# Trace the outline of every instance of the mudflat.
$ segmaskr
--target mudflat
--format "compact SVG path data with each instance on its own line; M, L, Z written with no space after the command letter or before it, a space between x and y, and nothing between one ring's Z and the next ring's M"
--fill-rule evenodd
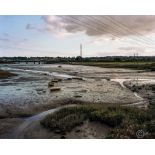
M135 83L137 78L139 79L139 84L145 81L149 82L154 83L155 72L150 72L135 70L115 68L104 68L83 66L69 65L62 65L62 63L60 68L59 64L51 65L28 65L23 64L19 65L14 65L2 66L3 70L6 69L6 72L10 72L17 75L12 77L8 79L0 79L0 115L2 123L1 127L2 129L0 135L5 135L4 130L6 128L12 129L18 127L23 121L23 119L35 116L35 115L51 109L60 107L64 105L75 104L92 103L108 105L125 105L137 103L141 102L145 99L136 96L134 92L126 87L125 82ZM98 135L95 133L100 133L99 131L93 132L85 133L85 129L93 125L89 122L85 122L83 126L76 130L76 129L66 135L64 136L67 138L74 138L78 137L97 138L102 135ZM52 135L43 136L46 132L43 135L43 131L48 130L44 129L40 126L38 121L32 123L23 130L32 130L35 126L42 134L42 136L33 135L29 135L28 138L34 137L37 138L41 137L42 138L46 137L48 138L52 138ZM48 82L55 79L61 79L54 83L54 87L61 88L60 90L51 92L48 86ZM9 121L13 118L18 120L13 127L14 128L10 127L13 121ZM60 139L60 135L53 134L53 139L55 136ZM8 121L10 125L8 127ZM92 129L94 131L98 129ZM102 134L104 138L104 134L102 133Z

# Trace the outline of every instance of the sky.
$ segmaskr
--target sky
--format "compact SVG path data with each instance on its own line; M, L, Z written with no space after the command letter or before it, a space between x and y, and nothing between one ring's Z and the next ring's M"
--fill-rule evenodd
M21 16L23 15L13 16L6 16L0 15L0 57L5 56L48 56L55 57L59 56L64 57L80 56L80 44L82 44L83 57L102 56L133 56L135 52L140 56L155 56L155 16L141 16L143 15L135 16L122 16L117 15L109 16L89 16L84 15L74 16L49 15L47 16L29 15Z

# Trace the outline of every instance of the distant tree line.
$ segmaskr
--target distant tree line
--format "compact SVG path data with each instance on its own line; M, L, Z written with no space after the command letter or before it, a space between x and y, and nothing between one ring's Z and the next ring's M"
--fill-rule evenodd
M155 56L140 56L136 57L132 56L114 56L98 57L85 57L83 58L79 56L75 57L0 57L0 63L13 63L30 61L42 61L44 63L48 64L52 63L69 62L132 62L136 61L147 62L155 62Z

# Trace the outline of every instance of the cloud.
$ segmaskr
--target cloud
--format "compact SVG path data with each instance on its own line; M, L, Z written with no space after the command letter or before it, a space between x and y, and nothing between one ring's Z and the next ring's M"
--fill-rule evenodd
M31 25L33 24L27 24L25 28L28 30L36 30L41 32L46 30L43 29L45 28L41 28Z
M6 38L0 38L0 41L7 42L11 41L10 40Z
M40 32L49 32L55 36L59 37L63 37L72 35L72 33L68 31L67 31L66 27L67 23L63 21L63 19L61 17L57 16L42 16L41 18L44 24L42 28L40 25L40 27L32 25L33 24L27 24L26 27L27 30L36 30Z
M42 16L42 20L44 21L45 26L43 29L57 35L61 35L64 36L78 32L84 32L89 36L97 36L108 37L113 38L113 40L118 37L123 38L121 37L131 36L148 35L152 33L155 33L155 16L150 15L144 16L146 15L132 16L129 15L125 16L121 15L105 16L104 15L100 16L93 16L77 15L75 16ZM29 29L35 29L31 25L27 25L28 30Z
M33 29L35 28L30 25L32 24L27 24L26 27L26 29Z

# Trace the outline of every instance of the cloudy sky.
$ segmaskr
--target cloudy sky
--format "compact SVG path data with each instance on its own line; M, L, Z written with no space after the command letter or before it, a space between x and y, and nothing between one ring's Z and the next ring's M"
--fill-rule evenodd
M60 16L56 16L50 15L52 16L0 16L0 56L54 56L52 57L61 56L78 56L80 53L80 45L82 42L83 48L83 57L95 56L123 55L134 55L134 53L138 53L140 55L155 55L155 16Z

